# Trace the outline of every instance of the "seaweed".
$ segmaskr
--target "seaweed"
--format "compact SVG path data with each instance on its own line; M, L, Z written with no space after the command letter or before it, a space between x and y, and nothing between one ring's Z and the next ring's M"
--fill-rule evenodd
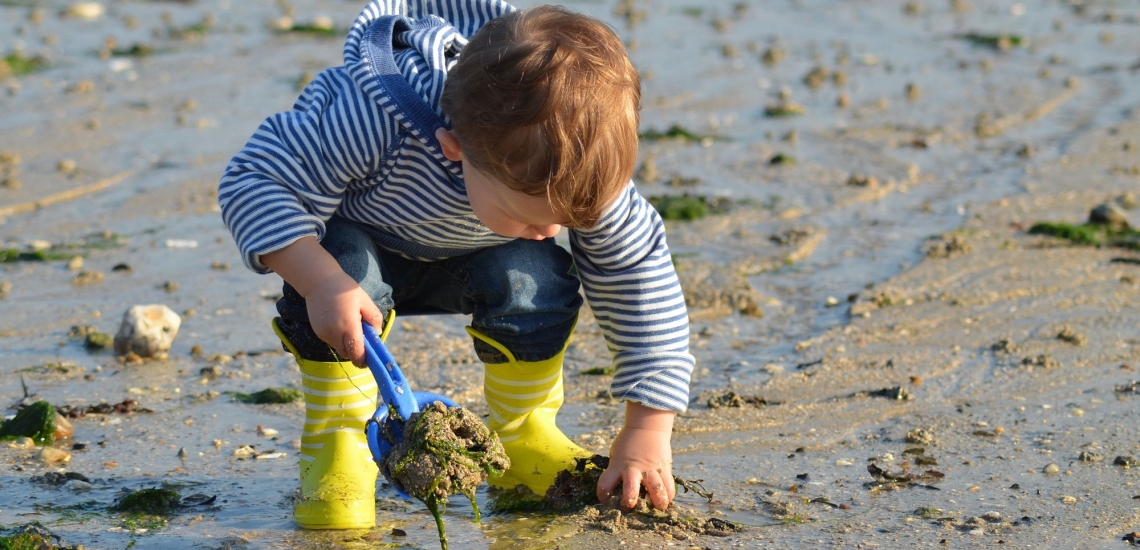
M616 371L616 367L612 365L609 366L589 368L580 372L581 375L596 376L612 376Z
M23 251L13 248L8 249L0 249L0 263L11 263L25 261L44 261L68 259L72 256L69 255L52 253L45 250Z
M687 195L675 196L670 195L648 198L649 202L665 220L676 220L691 221L701 219L708 215L708 208L707 201L702 197L694 197Z
M254 404L283 404L292 403L302 399L302 395L301 391L291 388L267 388L252 394L248 394L237 392L228 392L238 401Z
M725 198L713 198L685 193L679 196L675 195L664 195L646 198L664 220L685 221L692 221L701 219L711 214L721 214L727 212L730 204L729 200Z
M806 110L803 106L793 102L781 102L781 103L770 105L765 108L764 112L766 116L773 118L796 116L805 114Z
M160 50L150 45L142 43L135 43L128 47L122 48L117 48L109 50L109 55L116 57L147 57L162 52L171 50Z
M639 140L646 141L675 140L681 142L697 142L703 144L709 144L713 141L731 141L727 138L713 135L703 135L697 134L679 125L674 124L664 131L660 131L651 129L638 134Z
M790 155L783 153L777 153L769 159L769 165L793 165L797 163L797 159Z
M97 332L93 332L86 335L84 341L84 346L87 350L96 351L111 348L113 343L113 337L107 333Z
M82 546L63 546L61 537L42 526L39 522L34 522L10 529L7 534L0 536L0 550L75 550L82 549Z
M131 492L123 496L110 508L112 511L137 514L164 515L172 514L175 510L181 506L181 497L178 492L170 489L149 488Z
M48 62L43 56L29 56L16 52L0 58L0 79L10 76L21 76L35 72L44 69L48 66Z
M378 464L383 474L399 490L423 502L435 518L442 548L447 549L448 545L442 514L449 496L462 493L470 500L477 523L482 518L475 498L475 489L490 476L501 476L510 466L510 461L497 436L471 412L460 407L447 407L437 401L420 412L413 414L403 426L403 437L397 442L391 426L385 422L382 436L395 446Z
M1075 224L1060 222L1042 222L1033 225L1028 231L1029 234L1046 235L1066 240L1075 245L1081 245L1101 247L1115 247L1133 250L1140 250L1140 231L1128 228L1116 227L1105 224L1088 223L1080 224Z
M38 445L49 445L54 442L56 427L56 410L46 401L38 401L22 409L14 418L0 425L0 440L8 440L23 437L29 437Z
M1022 37L1018 35L1006 34L987 34L972 32L958 35L959 38L966 40L977 45L984 46L1000 50L1006 50L1024 45L1027 41Z
M880 467L874 463L870 463L866 468L875 481L864 483L866 487L873 490L895 490L913 487L919 487L934 490L940 490L932 484L941 481L946 475L935 470L928 470L918 473L910 473L905 467L901 473L892 473Z
M329 27L316 24L293 24L287 28L277 31L282 34L300 34L323 38L334 38L346 35L347 31L333 27Z

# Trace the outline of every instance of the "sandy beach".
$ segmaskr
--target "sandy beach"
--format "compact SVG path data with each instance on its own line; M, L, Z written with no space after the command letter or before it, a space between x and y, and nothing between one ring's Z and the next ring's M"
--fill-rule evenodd
M676 475L700 483L712 497L682 491L675 504L682 524L595 507L565 513L490 513L477 525L465 498L452 498L445 517L452 548L1028 548L1124 548L1139 544L1140 518L1140 254L1133 229L1097 247L1030 230L1042 222L1082 225L1101 206L1140 226L1140 5L1106 0L741 1L573 0L565 5L613 23L643 78L642 140L637 185L646 197L687 196L709 208L704 218L668 221L669 241L689 302L695 370L689 410L678 417L673 442ZM287 109L314 73L339 63L345 30L362 7L359 1L236 2L219 0L70 2L0 1L0 251L0 351L0 405L6 418L34 400L79 410L134 401L134 406L75 417L73 437L55 443L70 459L46 461L41 450L0 443L0 537L36 524L64 548L437 548L435 524L423 505L380 483L375 530L306 533L291 523L303 403L251 405L237 398L269 387L299 387L300 374L269 328L281 280L246 271L218 212L215 187L225 165L267 115ZM389 343L416 388L442 393L483 415L482 373L460 316L400 317ZM604 454L620 426L623 406L608 394L610 354L587 307L567 355L565 405L557 422L579 445ZM114 334L129 306L163 303L183 319L168 357L135 362L84 345L83 330ZM160 521L139 521L108 509L126 492L157 486L199 496Z

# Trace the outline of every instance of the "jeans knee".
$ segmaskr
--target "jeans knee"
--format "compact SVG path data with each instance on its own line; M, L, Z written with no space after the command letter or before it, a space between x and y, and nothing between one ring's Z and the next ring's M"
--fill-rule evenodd
M549 241L534 241L520 239L496 248L489 256L488 268L480 268L470 274L469 282L481 286L492 295L500 296L504 301L517 303L525 307L562 306L573 304L579 292L580 282L574 271L571 256L567 251Z

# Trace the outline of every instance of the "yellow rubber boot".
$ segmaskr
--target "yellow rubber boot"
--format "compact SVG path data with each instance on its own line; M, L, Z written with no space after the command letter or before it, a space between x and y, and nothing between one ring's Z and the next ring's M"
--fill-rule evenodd
M294 520L301 527L307 529L351 529L370 528L375 525L375 492L378 469L368 448L364 427L377 408L377 385L371 371L357 367L350 362L322 362L303 359L278 325L278 320L274 319L273 328L286 347L295 356L301 371L306 414L301 441L300 471L301 493L294 503Z
M578 458L590 458L593 454L570 441L556 426L555 417L564 400L562 370L566 346L556 355L544 361L530 362L519 361L503 345L468 326L467 332L503 353L510 360L505 363L485 364L484 394L491 411L487 426L497 433L511 461L511 468L502 477L490 477L487 482L495 487L509 488L524 485L539 496L544 495L560 470L574 469Z

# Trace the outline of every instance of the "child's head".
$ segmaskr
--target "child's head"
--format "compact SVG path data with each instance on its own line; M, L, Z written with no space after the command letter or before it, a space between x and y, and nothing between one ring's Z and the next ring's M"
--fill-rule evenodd
M632 176L636 160L640 81L626 54L624 46L613 30L601 21L554 6L540 6L494 19L479 30L471 39L447 78L441 106L450 119L465 161L514 190L547 199L552 209L571 227L591 227Z

